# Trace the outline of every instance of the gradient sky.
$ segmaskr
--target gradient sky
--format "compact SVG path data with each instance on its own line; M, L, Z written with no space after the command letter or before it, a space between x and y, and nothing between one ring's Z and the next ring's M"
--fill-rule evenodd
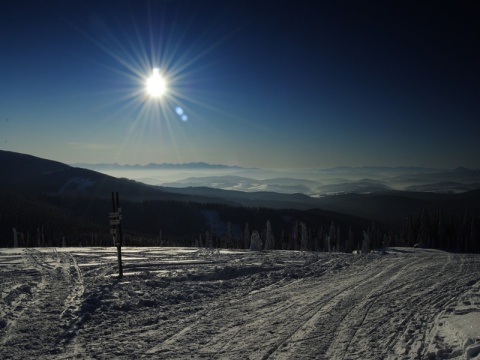
M303 168L340 166L419 166L445 168L461 166L480 168L480 8L476 1L321 1L242 0L96 1L77 0L36 1L6 0L0 6L0 149L26 153L67 163L85 162L89 163L116 162L123 164L204 162L264 168ZM167 77L169 92L160 100L150 99L145 93L145 82L155 66ZM175 110L180 106L188 119L183 121Z

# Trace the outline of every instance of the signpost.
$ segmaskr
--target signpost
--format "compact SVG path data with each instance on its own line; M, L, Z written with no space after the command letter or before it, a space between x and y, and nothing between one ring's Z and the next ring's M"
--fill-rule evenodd
M119 277L123 277L123 272L121 251L122 241L122 230L121 225L122 215L121 208L119 205L119 196L118 192L112 192L112 198L113 212L109 213L109 222L111 227L110 231L113 237L114 244L117 248L118 265L119 273Z

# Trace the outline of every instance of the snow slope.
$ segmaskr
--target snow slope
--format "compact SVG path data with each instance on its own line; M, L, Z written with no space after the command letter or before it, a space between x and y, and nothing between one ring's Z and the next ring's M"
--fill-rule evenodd
M116 277L116 248L68 248L0 249L0 359L22 359L39 357L49 359L85 358L118 359L400 359L480 359L480 255L453 254L434 250L400 248L367 255L335 254L283 251L256 252L227 250L211 251L188 248L127 248L123 248L124 278Z

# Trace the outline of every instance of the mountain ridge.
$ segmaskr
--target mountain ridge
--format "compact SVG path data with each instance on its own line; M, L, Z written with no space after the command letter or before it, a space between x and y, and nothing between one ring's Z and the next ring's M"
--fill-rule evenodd
M211 164L204 162L173 163L154 163L152 162L144 165L136 164L126 164L122 165L117 163L98 163L94 164L88 163L76 163L70 164L70 166L91 169L106 169L113 170L117 169L121 170L130 169L138 170L145 169L255 169L253 168L246 168L235 165Z

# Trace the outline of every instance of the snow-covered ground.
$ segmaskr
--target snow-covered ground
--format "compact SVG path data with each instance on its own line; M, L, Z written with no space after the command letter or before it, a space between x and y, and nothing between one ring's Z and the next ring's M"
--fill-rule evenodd
M68 248L0 249L0 359L46 358L51 359L83 358L116 359L379 359L480 359L480 255L453 254L439 251L406 248L365 255L315 253L287 251L252 252L248 251L209 251L190 248L124 248L124 278L117 278L116 248Z

